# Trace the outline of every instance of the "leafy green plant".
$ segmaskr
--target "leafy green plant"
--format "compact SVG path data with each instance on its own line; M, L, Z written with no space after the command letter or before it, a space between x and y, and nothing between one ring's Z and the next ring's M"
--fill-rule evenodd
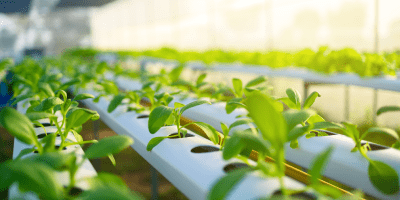
M400 111L400 107L398 106L385 106L378 109L377 114L378 116L384 113L398 111ZM400 140L397 138L396 142L392 145L392 149L393 148L400 150Z
M18 159L6 162L0 165L0 172L7 175L0 177L0 189L5 189L15 182L18 182L19 189L22 191L34 191L40 198L47 199L107 199L106 196L101 196L112 191L113 196L123 196L123 199L138 199L139 196L131 192L123 182L116 176L111 174L101 173L87 180L91 186L88 190L86 190L79 194L75 194L71 191L76 188L76 183L86 179L75 180L75 175L84 162L88 159L103 157L121 151L133 143L132 139L126 136L113 136L102 140L90 146L83 158L78 158L74 151L68 154L57 152L47 152L43 154L30 156L24 159ZM68 172L70 181L68 186L63 186L55 177L58 172Z
M388 128L384 128L374 127L370 128L365 132L361 135L357 129L357 126L350 123L343 122L343 125L339 129L343 131L345 135L351 138L355 142L355 146L352 151L353 152L358 151L369 163L368 169L368 173L371 183L381 192L388 195L395 194L399 192L399 176L395 169L387 164L380 161L370 159L367 153L370 148L368 141L366 144L362 145L361 141L370 134L383 134L394 138L399 141L399 137L394 130Z
M240 131L235 131L231 137L227 139L223 152L223 159L228 160L234 157L242 160L248 164L251 169L238 170L229 173L218 181L211 190L208 197L210 199L223 199L234 186L250 172L257 170L269 177L275 177L279 179L281 191L284 196L306 191L306 189L312 188L317 191L323 194L328 194L337 197L339 193L333 189L324 187L320 185L318 180L324 165L327 161L332 150L331 148L321 154L316 160L310 172L313 176L311 183L307 188L294 191L286 188L283 179L285 172L285 150L284 145L288 141L290 131L291 123L287 121L281 111L276 109L276 104L272 98L258 91L254 91L246 99L245 104L251 118L256 125L259 131L248 130ZM258 152L258 158L256 166L251 166L248 161L248 158L241 156L240 152L244 149L250 147ZM273 163L269 163L264 160L267 155L275 161ZM234 183L227 185L226 182Z
M208 101L204 100L197 100L186 105L176 102L175 103L173 108L162 105L157 107L151 112L149 116L148 127L149 132L152 134L156 133L159 129L165 125L172 125L172 124L176 125L177 129L177 137L182 138L186 136L187 132L184 128L192 124L195 124L204 131L210 140L215 144L219 144L219 135L217 131L213 127L208 124L201 122L192 122L185 125L181 127L180 120L181 116L186 110L199 105L206 104L212 104ZM175 136L164 136L162 137L158 137L152 138L149 142L147 146L147 150L150 151L157 145L166 138L175 137Z
M36 150L40 154L48 152L56 151L54 146L55 136L60 134L61 138L61 143L58 150L61 151L64 147L77 144L81 144L97 142L93 140L89 141L83 141L79 133L82 128L82 124L90 119L95 120L99 119L99 114L95 111L77 107L78 103L77 100L81 100L89 98L93 98L93 95L87 94L78 94L73 100L67 99L67 95L65 91L61 90L57 92L57 96L61 95L65 101L57 97L49 97L40 102L38 100L30 102L34 102L28 109L26 116L11 108L4 108L0 114L0 123L8 132L17 138L22 142L30 145L34 145L34 148L21 152L25 154ZM49 118L51 123L55 125L57 129L56 133L46 136L40 143L34 130L32 123L43 126L36 120ZM68 142L66 139L69 132L72 132L77 140L77 143L73 142ZM60 121L55 113L59 111L62 117Z
M226 112L229 114L233 112L237 107L242 107L246 108L246 107L243 103L245 99L245 96L248 96L250 92L260 89L254 87L262 83L266 82L266 81L265 77L261 76L250 81L243 87L242 81L241 80L237 78L233 78L232 80L232 84L234 89L233 92L235 96L236 97L232 99L227 102L226 108Z

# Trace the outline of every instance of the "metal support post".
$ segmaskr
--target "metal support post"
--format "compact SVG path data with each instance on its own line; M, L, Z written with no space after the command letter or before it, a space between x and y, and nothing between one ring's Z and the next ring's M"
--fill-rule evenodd
M151 199L154 200L155 200L159 199L158 192L158 176L157 171L154 167L150 166L151 180L152 185L151 188Z
M345 121L349 121L350 117L349 117L350 101L349 103L350 98L349 89L349 85L345 85L345 103L344 101L345 105L344 112Z

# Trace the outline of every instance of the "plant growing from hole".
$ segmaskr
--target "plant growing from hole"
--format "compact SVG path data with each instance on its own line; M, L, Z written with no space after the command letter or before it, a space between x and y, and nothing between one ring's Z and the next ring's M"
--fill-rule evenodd
M181 79L171 84L171 86L175 86L177 87L186 89L187 91L195 93L198 98L211 96L210 95L206 95L202 89L204 86L208 84L208 83L204 81L207 75L208 74L204 73L197 78L196 83L194 83Z
M210 192L208 198L211 199L223 199L233 187L245 177L250 172L257 170L269 177L275 177L279 180L281 193L285 196L298 193L303 192L311 188L321 194L326 194L335 197L340 196L340 192L320 184L318 180L325 164L327 162L332 151L331 147L317 157L310 172L312 176L310 185L303 189L299 190L291 190L286 188L284 183L285 167L284 160L285 162L285 144L288 140L292 124L286 121L284 116L280 110L276 109L276 103L272 98L258 91L254 91L246 99L245 104L251 118L257 126L259 131L253 131L249 129L240 131L234 131L233 135L227 139L223 152L223 159L228 160L235 157L245 162L250 165L250 169L240 169L229 173L217 181ZM246 148L250 148L258 151L258 158L256 166L251 166L248 161L248 158L239 154ZM271 157L275 162L269 163L265 161L266 156ZM232 184L225 184L228 182Z
M343 125L334 128L338 129L343 131L344 135L350 137L354 141L355 145L351 152L359 152L369 162L368 171L369 178L374 187L384 194L391 195L395 194L399 192L399 176L395 169L387 164L377 160L373 160L366 154L371 148L368 142L363 145L361 141L366 137L371 134L381 134L389 136L395 138L398 142L399 137L395 131L391 129L387 128L374 127L370 128L365 132L361 135L357 129L357 126L343 121Z
M282 102L290 109L287 113L291 113L296 114L297 119L301 119L300 124L304 127L308 127L313 132L307 132L305 137L310 138L316 136L327 136L326 132L318 131L318 129L326 128L330 128L330 126L334 126L336 125L329 122L325 123L319 123L325 121L322 117L313 111L309 109L315 101L317 97L320 97L320 94L317 92L312 92L306 99L302 105L301 101L301 97L298 91L294 89L290 88L286 90L287 97L277 99ZM298 143L297 139L293 139L295 140L290 140L291 142L290 146L293 148L298 148ZM312 125L316 123L317 129L312 126L306 126L307 123ZM322 125L328 125L325 127ZM300 130L299 128L295 130Z
M232 83L234 90L230 89L235 96L235 98L230 99L227 103L226 108L226 112L229 114L233 112L237 107L246 107L243 103L245 99L245 96L247 96L253 91L258 90L261 88L256 88L254 87L266 82L266 81L265 77L261 76L250 81L243 87L242 81L240 79L234 78L232 79Z
M56 151L54 144L57 135L61 135L61 143L58 149L60 151L66 146L96 142L95 140L85 141L82 138L79 133L82 129L82 124L90 119L95 120L99 119L99 114L95 111L77 107L78 103L77 100L81 100L89 98L93 98L93 96L89 94L79 94L72 100L67 98L66 91L60 90L56 93L56 96L47 98L42 101L37 100L31 101L31 106L28 108L26 116L11 108L4 108L0 113L0 123L7 131L23 143L34 146L33 148L22 150L20 156L36 151L40 154ZM56 133L48 135L40 141L39 141L32 124L33 123L44 128L42 124L37 121L40 119L44 119L49 118L51 124L55 125L57 129ZM72 132L78 142L71 142L66 139L69 132ZM61 120L56 114L57 110L62 115ZM55 97L60 95L63 96L64 101L57 97Z
M400 111L400 107L398 106L386 106L379 108L377 112L377 116L378 116L384 113L396 111ZM400 150L400 141L398 138L395 143L392 145L392 149L393 148Z
M165 125L172 125L172 124L176 125L177 129L177 137L182 138L186 136L187 132L184 128L192 124L196 125L203 130L211 141L215 144L219 144L219 133L210 125L203 122L192 122L185 125L181 127L180 120L181 116L186 110L199 105L206 104L212 104L208 101L204 100L198 100L185 105L175 101L174 108L173 108L162 105L157 107L151 112L149 116L148 127L149 132L152 134L156 133L159 129ZM171 138L176 136L164 136L162 137L158 137L152 138L149 142L147 146L147 150L150 151L157 145L166 138Z
M32 191L41 199L108 199L112 198L125 199L138 199L141 197L136 194L131 192L122 180L118 177L114 175L105 173L100 173L96 176L88 178L76 180L75 176L84 162L88 159L98 158L117 153L124 149L133 143L132 139L126 136L115 136L102 139L89 147L83 157L79 157L73 152L69 153L53 152L49 152L39 155L35 155L22 159L18 159L6 162L0 165L0 172L6 176L0 176L0 189L8 188L13 183L18 182L19 191ZM57 173L66 172L69 174L69 185L63 185L55 179ZM74 189L78 188L77 184L83 181L89 183L89 188L77 194L74 194Z

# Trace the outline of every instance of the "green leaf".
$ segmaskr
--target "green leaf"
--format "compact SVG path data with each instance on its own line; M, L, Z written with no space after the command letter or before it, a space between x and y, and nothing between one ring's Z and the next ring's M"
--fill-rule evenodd
M234 99L229 100L226 105L225 109L227 113L228 114L232 113L237 107L238 106L243 106L239 104L235 104L238 103L239 103L244 99L242 98L232 98ZM247 107L245 106L244 106L245 108Z
M250 87L255 86L262 83L266 81L266 78L262 76L258 77L250 81L246 84L245 88L249 88Z
M126 96L125 94L119 94L115 96L114 97L111 101L108 107L107 112L110 113L114 111L122 102L123 100Z
M314 92L310 94L305 101L303 107L303 109L307 109L314 103L316 98L318 97L322 97L321 96L318 92Z
M170 82L174 82L178 80L183 70L184 66L182 65L175 67L168 75L170 80L172 81Z
M15 160L18 160L22 157L33 152L34 152L35 148L28 148L21 150L17 157L16 156Z
M44 152L54 152L55 150L55 144L56 134L48 134L46 137L41 140L41 142L45 142L43 149Z
M223 131L224 138L225 138L229 135L229 131L230 131L226 124L222 122L220 122L222 131Z
M232 81L233 86L236 94L236 96L241 97L242 95L242 85L243 85L241 80L236 78L233 78Z
M399 192L399 177L396 171L390 166L384 163L379 161L375 161L371 160L369 164L368 171L369 177L372 184L382 193L390 195L395 194Z
M258 91L254 91L247 99L247 105L250 117L254 120L254 122L260 130L264 138L270 142L270 143L276 147L280 147L284 145L286 141L287 137L287 125L284 118L282 114L275 109L274 104L272 99L266 95Z
M325 129L329 128L336 129L343 129L344 127L340 124L332 122L317 122L313 124L314 126L313 128L314 130L319 129Z
M44 92L47 96L48 97L54 97L55 94L54 93L49 84L47 83L40 82L39 84L38 82L38 86L40 90Z
M35 95L32 93L28 93L28 94L17 96L11 105L11 106L15 105L19 102L32 97Z
M85 153L85 157L89 159L98 158L104 157L109 155L110 154L118 153L130 145L133 144L133 139L127 136L121 135L116 135L118 136L113 136L105 138L104 138L97 143L92 144L86 151Z
M319 122L323 122L325 121L320 115L316 114L312 116L306 121L310 124L313 124Z
M112 154L108 154L108 157L113 165L114 166L116 166L116 162L114 156Z
M396 141L392 146L392 148L399 150L400 150L400 141Z
M256 135L252 133L253 132L247 129L248 130L240 131L235 131L233 134L235 135L232 137L236 137L240 138L242 144L243 143L244 143L246 147L253 149L258 152L263 154L264 155L268 155L269 153L268 146L269 148L269 146L263 138L259 137Z
M106 62L102 62L98 64L96 68L96 73L99 74L104 74L108 68L108 66Z
M198 78L196 82L197 87L198 86L203 82L207 75L208 74L204 73L202 74L198 77Z
M80 126L90 119L94 120L99 117L98 113L95 111L90 110L82 108L73 108L75 109L71 109L67 114L66 130L69 130L75 127L79 127Z
M223 149L223 158L224 160L228 160L236 156L245 148L245 144L243 143L239 137L231 136L233 137L227 138L226 137L225 145Z
M81 82L80 80L76 78L77 79L74 79L63 84L58 88L61 90L65 90L69 88L71 86L77 84Z
M62 187L59 182L55 179L56 175L52 169L46 165L38 162L34 162L29 160L20 160L18 161L8 162L0 168L1 174L8 174L0 176L0 190L10 185L10 183L17 182L19 183L19 188L25 191L32 191L39 195L43 199L60 199L62 194Z
M73 130L70 131L73 133L73 134L77 142L79 143L83 142L83 138L82 137L77 131Z
M181 108L180 113L181 114L186 110L199 105L206 104L206 103L211 105L211 102L210 102L206 100L197 100L195 101L190 103Z
M344 126L345 124L345 129L343 130L345 135L353 139L355 143L359 142L360 141L359 136L359 132L356 125L351 124L346 122L342 122L343 124Z
M177 108L179 108L186 106L185 105L179 102L175 102L174 105L175 110Z
M56 106L57 105L64 103L60 98L56 97L50 97L45 99L44 99L41 103L32 110L36 111L46 111Z
M360 139L362 140L368 135L372 133L377 133L386 135L392 137L397 140L399 140L399 137L396 131L392 129L388 128L387 128L374 127L370 128L364 133Z
M208 124L203 122L193 122L193 124L196 124L199 128L203 130L207 136L214 144L218 144L219 143L219 139L218 135L219 135L215 128Z
M321 174L323 174L324 169L328 161L329 160L333 150L333 146L331 146L325 150L321 153L317 155L317 157L313 160L312 164L313 163L311 168L308 173L311 175L310 182L313 185L318 185L319 183L318 179L322 178L321 177Z
M297 124L306 123L304 122L312 116L315 115L315 111L311 110L291 110L293 109L283 112L283 115L287 123L289 131L293 129Z
M218 180L213 186L208 195L207 199L214 200L220 200L224 199L235 186L237 184L252 170L248 169L239 169L229 173L223 177Z
M109 81L105 81L100 85L102 85L106 94L111 94L118 95L119 91L118 86L113 82Z
M31 121L36 121L40 119L50 118L51 117L55 117L55 115L49 113L41 112L35 112L33 113L27 113L26 115L29 119Z
M290 88L286 90L286 94L287 94L289 99L295 104L297 109L301 109L300 99L300 95L298 91L294 89Z
M29 145L33 144L36 140L35 138L37 137L35 133L34 128L30 120L24 115L20 113L14 109L8 107L4 107L0 113L0 122L3 127L12 135L14 136L20 141L24 143Z
M76 101L87 99L91 98L95 98L92 94L84 93L80 94L77 94L79 95L75 96L73 100Z
M377 114L378 116L383 113L395 111L400 111L400 107L398 106L383 106L385 107L380 107L382 108L378 109Z
M155 137L151 139L147 145L146 150L149 151L150 151L162 141L167 137Z
M309 132L312 128L312 126L304 126L300 127L295 127L289 131L287 140L290 141L296 140L296 139L305 134Z
M172 113L174 109L166 106L160 106L153 109L149 116L148 127L150 133L153 134L157 132L161 127L163 127L166 122Z
M279 98L278 100L282 102L291 109L298 109L296 104L292 102L289 98Z
M245 124L252 126L253 124L253 120L249 118L243 118L245 119L240 119L236 121L229 126L229 130L230 130L235 127L238 126Z
M290 143L290 147L293 149L295 149L299 148L299 144L297 139L294 139L296 140L292 140Z

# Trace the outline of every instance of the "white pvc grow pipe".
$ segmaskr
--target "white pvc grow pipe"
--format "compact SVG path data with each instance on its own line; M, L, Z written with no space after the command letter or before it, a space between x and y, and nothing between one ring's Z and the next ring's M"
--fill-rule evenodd
M223 169L227 164L238 161L234 159L228 162L223 160L221 151L200 154L192 153L191 149L200 145L216 146L210 141L194 134L189 131L194 137L179 139L165 139L149 153L146 149L147 144L153 137L160 136L166 136L177 131L176 127L164 127L154 134L150 134L148 130L148 118L137 119L140 114L133 112L126 112L127 106L119 106L116 110L111 113L107 112L109 101L102 97L98 103L93 103L92 99L88 99L84 100L85 105L91 109L97 111L100 115L102 120L114 131L118 134L128 135L134 139L134 143L132 146L140 155L164 176L176 187L190 199L206 199L208 193L216 181L224 175ZM252 173L239 183L228 195L227 199L251 199L269 196L279 189L279 183L277 179L268 179L262 178L256 173ZM301 188L305 185L285 176L285 186L295 189ZM87 90L82 92L98 95L94 91Z

